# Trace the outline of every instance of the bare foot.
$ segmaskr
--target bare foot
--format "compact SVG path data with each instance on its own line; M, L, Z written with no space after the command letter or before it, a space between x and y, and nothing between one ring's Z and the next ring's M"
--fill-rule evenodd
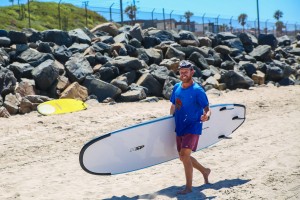
M203 175L205 183L206 184L208 184L209 183L208 178L208 177L211 172L212 171L208 168L207 167Z
M192 192L192 190L190 189L185 188L185 189L178 192L176 193L179 195L184 195Z

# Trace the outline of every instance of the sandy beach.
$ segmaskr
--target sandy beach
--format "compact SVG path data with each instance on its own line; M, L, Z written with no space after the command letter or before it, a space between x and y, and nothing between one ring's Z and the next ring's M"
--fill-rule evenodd
M211 104L224 103L236 103L243 104L247 107L245 123L232 135L232 139L226 139L211 147L193 154L201 163L212 170L210 177L211 184L203 185L203 179L198 171L194 171L193 193L183 196L177 196L176 192L184 186L185 180L182 164L179 160L175 160L145 169L125 174L110 176L97 176L89 174L81 169L78 158L81 147L88 141L93 138L111 131L159 117L165 116L169 113L170 102L164 100L154 103L119 103L114 105L102 104L91 104L87 110L68 114L52 116L42 116L35 111L24 115L18 115L7 118L0 118L0 199L60 199L64 200L113 199L238 199L300 199L300 86L277 87L269 85L252 88L245 90L240 89L227 92L209 91L208 96Z

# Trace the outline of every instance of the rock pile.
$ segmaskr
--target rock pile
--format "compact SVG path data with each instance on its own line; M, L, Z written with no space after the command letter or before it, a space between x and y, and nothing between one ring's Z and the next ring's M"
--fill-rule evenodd
M155 96L169 99L174 84L179 82L177 70L180 60L187 59L193 62L197 66L194 80L202 85L207 90L214 88L221 90L241 88L245 88L270 82L280 85L300 84L300 34L297 35L297 41L293 42L286 36L277 38L272 35L266 35L262 34L257 38L247 32L236 35L226 32L217 34L207 33L205 37L197 37L191 32L183 30L179 32L160 30L153 28L142 30L139 25L117 28L113 23L104 23L90 30L86 29L77 29L67 32L59 30L48 30L41 32L31 29L23 29L23 32L0 30L0 116L5 117L19 113L23 114L35 110L38 104L53 98L75 98L85 101L92 98L102 102L109 98L122 102L147 101L147 97Z

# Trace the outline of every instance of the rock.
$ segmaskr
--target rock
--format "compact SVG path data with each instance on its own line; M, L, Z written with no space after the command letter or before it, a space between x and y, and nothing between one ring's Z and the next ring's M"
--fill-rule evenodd
M252 75L256 73L257 69L256 71L256 67L255 64L251 63L246 63L241 66L246 72L247 76L252 77Z
M145 36L143 42L142 40L142 45L143 45L145 49L151 48L155 47L155 46L160 44L161 42L161 40L159 38L155 37L151 37Z
M130 40L129 43L131 45L135 47L136 48L141 48L142 45L140 41L135 38L134 38Z
M179 60L184 60L186 55L185 54L185 53L171 46L170 46L167 51L165 57L165 58L169 59L175 57L181 59Z
M8 32L6 30L0 29L0 37L8 37Z
M218 89L219 89L219 82L212 76L208 78L207 78L203 84L204 87L208 85L210 85L215 88Z
M34 43L38 41L42 41L43 40L43 36L42 33L34 29L30 28L23 28L22 30L25 34L28 40L28 42L30 42Z
M153 49L155 48L151 48L149 49L145 49L145 52L149 59L148 65L149 64L160 64L163 59L163 56L161 50Z
M268 67L266 71L266 75L268 80L274 81L277 82L284 78L284 74L282 69L280 67L274 66L272 67Z
M112 36L101 36L99 37L101 42L108 44L112 44L115 43L115 42Z
M74 43L68 48L73 54L78 53L83 53L88 47L89 49L89 45L88 44L84 44Z
M97 96L97 100L100 102L101 102L108 97L115 99L121 94L121 90L115 86L111 84L105 82L95 78L91 76L89 76L84 80L83 84L88 90L88 94L90 95L94 94L93 95Z
M22 80L17 86L15 90L16 93L20 94L21 98L22 97L30 95L36 95L36 92L35 85L34 81L27 79L22 79Z
M43 37L43 41L46 42L52 42L60 46L65 45L66 47L70 47L72 44L72 39L68 33L69 32L53 29L51 30L47 30L42 32Z
M249 55L255 58L256 60L265 62L269 62L271 59L271 47L268 45L260 45L254 49Z
M291 50L290 49L289 53L297 56L300 56L300 48L295 48Z
M119 71L118 67L115 66L108 62L108 63L105 64L96 71L97 72L100 74L100 79L106 82L110 82L120 74Z
M199 46L201 47L204 46L208 47L212 47L212 41L207 37L198 37L199 42Z
M14 92L14 90L16 86L17 80L14 76L13 72L9 70L4 68L0 68L0 93L3 97L8 94Z
M117 27L112 23L105 23L101 24L97 26L92 29L91 30L92 33L94 33L98 31L103 31L111 35L111 36L115 36L118 35L119 32Z
M54 60L54 58L51 54L41 53L34 49L28 48L30 49L28 49L20 54L18 57L18 60L23 63L27 63L34 67L38 66L39 65L45 61L49 59Z
M125 56L120 56L108 62L110 63L110 64L119 68L120 72L128 72L134 70L138 70L144 68L143 64L142 63L139 59L131 57Z
M223 45L219 45L217 46L213 49L217 52L225 55L230 54L230 48L227 46Z
M7 66L9 64L10 60L10 55L6 53L7 52L1 49L3 48L0 48L0 68L2 64L2 66Z
M58 69L55 66L55 62L52 60L46 60L46 61L42 63L38 66L32 70L32 75L37 87L42 90L46 90L50 88L51 85L55 82L59 75Z
M52 51L51 47L48 42L42 42L38 44L37 50L42 53L52 53Z
M127 53L130 57L138 57L138 53L136 48L133 46L129 44L125 44L125 46Z
M5 96L5 100L3 106L6 108L10 115L14 115L18 113L20 102L21 98L19 94L13 95L14 94L9 94Z
M111 45L106 44L102 42L97 42L96 44L95 42L92 46L93 51L98 52L102 53L100 54L106 54L104 53L110 54L111 52Z
M116 36L113 38L116 44L117 43L121 43L128 44L129 42L129 35L126 33L120 33L120 34Z
M0 118L9 118L10 116L10 115L6 108L2 106L1 108L0 106Z
M217 38L221 40L226 40L233 39L237 38L237 36L229 32L221 32L217 34Z
M63 45L64 46L56 46L58 47L54 48L54 52L53 54L55 58L56 59L60 62L64 64L66 63L73 54L67 47Z
M74 82L65 89L62 93L60 97L60 99L66 98L77 99L83 101L85 101L86 100L88 96L88 92L87 88L84 87L80 85L79 84L78 82Z
M254 81L254 85L255 84L261 85L265 83L265 74L262 72L257 70L256 73L252 74L252 80Z
M139 24L135 24L129 31L129 33L131 37L136 39L141 42L142 42L143 38L144 38L144 34L143 33L140 25Z
M115 86L121 89L122 92L126 92L129 88L127 81L123 80L114 79L114 81L113 79L110 83Z
M52 100L51 99L51 98L45 96L37 95L30 95L23 97L21 100L19 109L19 113L23 114L28 113L32 111L33 111L37 110L37 106L41 103Z
M179 59L175 57L174 57L170 59L165 59L158 65L167 67L168 70L172 70L175 74L178 70L179 64L180 63L180 59Z
M277 46L278 42L276 38L273 34L260 34L258 38L258 44L261 45L267 45L272 46L270 47L274 50Z
M56 88L61 91L65 90L70 84L70 83L67 77L63 76L60 76L57 78L58 82Z
M1 47L6 47L10 46L11 42L10 38L6 37L0 37L0 47L3 46Z
M27 42L27 38L25 33L17 31L9 31L8 36L11 41L12 44L26 44Z
M25 63L13 62L13 63L9 65L8 69L12 71L14 73L15 79L16 77L19 82L22 79L20 78L25 78L32 79L32 75L31 73L34 68L34 67L27 63Z
M289 37L287 35L283 35L285 36L282 36L278 38L277 39L279 47L280 46L290 46L291 45L291 41Z
M65 65L68 77L71 82L75 82L82 83L86 77L87 76L92 74L93 72L93 70L89 63L83 55L79 54L75 54L67 61Z
M175 84L179 82L180 82L180 80L176 78L172 77L169 76L166 80L164 86L163 85L163 90L162 94L165 99L169 100L172 94L173 89Z
M206 60L203 55L198 52L193 52L195 53L192 53L188 59L189 60L191 61L198 67L202 70L208 69L208 64Z
M170 31L163 30L153 29L155 30L151 30L145 33L148 34L150 36L158 38L161 41L175 41L175 39L172 33L168 32Z
M227 61L222 62L220 68L222 69L229 70L233 70L235 65L235 62L226 60Z
M234 70L230 70L220 75L222 76L221 81L227 85L225 86L229 89L233 90L238 88L249 89L249 87L253 86L254 85L254 81L247 76L245 76L242 74L238 72L232 71Z
M223 41L223 44L227 45L229 47L238 49L241 53L242 52L244 51L244 47L242 43L239 38L234 38L236 39L231 39Z
M91 44L91 38L81 29L75 29L73 30L72 30L68 32L69 36L71 36L73 42L79 43L90 44Z
M284 86L295 85L295 81L290 78L284 78L278 82L280 86Z
M159 66L154 64L150 66L150 74L157 80L158 80L161 85L164 85L165 80L167 79L170 73L170 69L169 71L168 68L164 66Z
M120 101L125 102L132 102L139 101L146 98L146 94L144 90L142 89L140 90L131 90L121 94L119 98Z
M162 96L162 86L150 73L146 73L142 75L137 82L137 84L144 87L148 89L147 93L146 91L147 96Z

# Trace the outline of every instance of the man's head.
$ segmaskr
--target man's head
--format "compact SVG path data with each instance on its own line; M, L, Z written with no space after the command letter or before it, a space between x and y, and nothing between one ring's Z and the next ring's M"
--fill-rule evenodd
M194 64L191 63L191 62L184 60L182 60L179 64L179 68L178 66L181 81L184 83L188 83L188 82L192 81L192 78L194 74Z

